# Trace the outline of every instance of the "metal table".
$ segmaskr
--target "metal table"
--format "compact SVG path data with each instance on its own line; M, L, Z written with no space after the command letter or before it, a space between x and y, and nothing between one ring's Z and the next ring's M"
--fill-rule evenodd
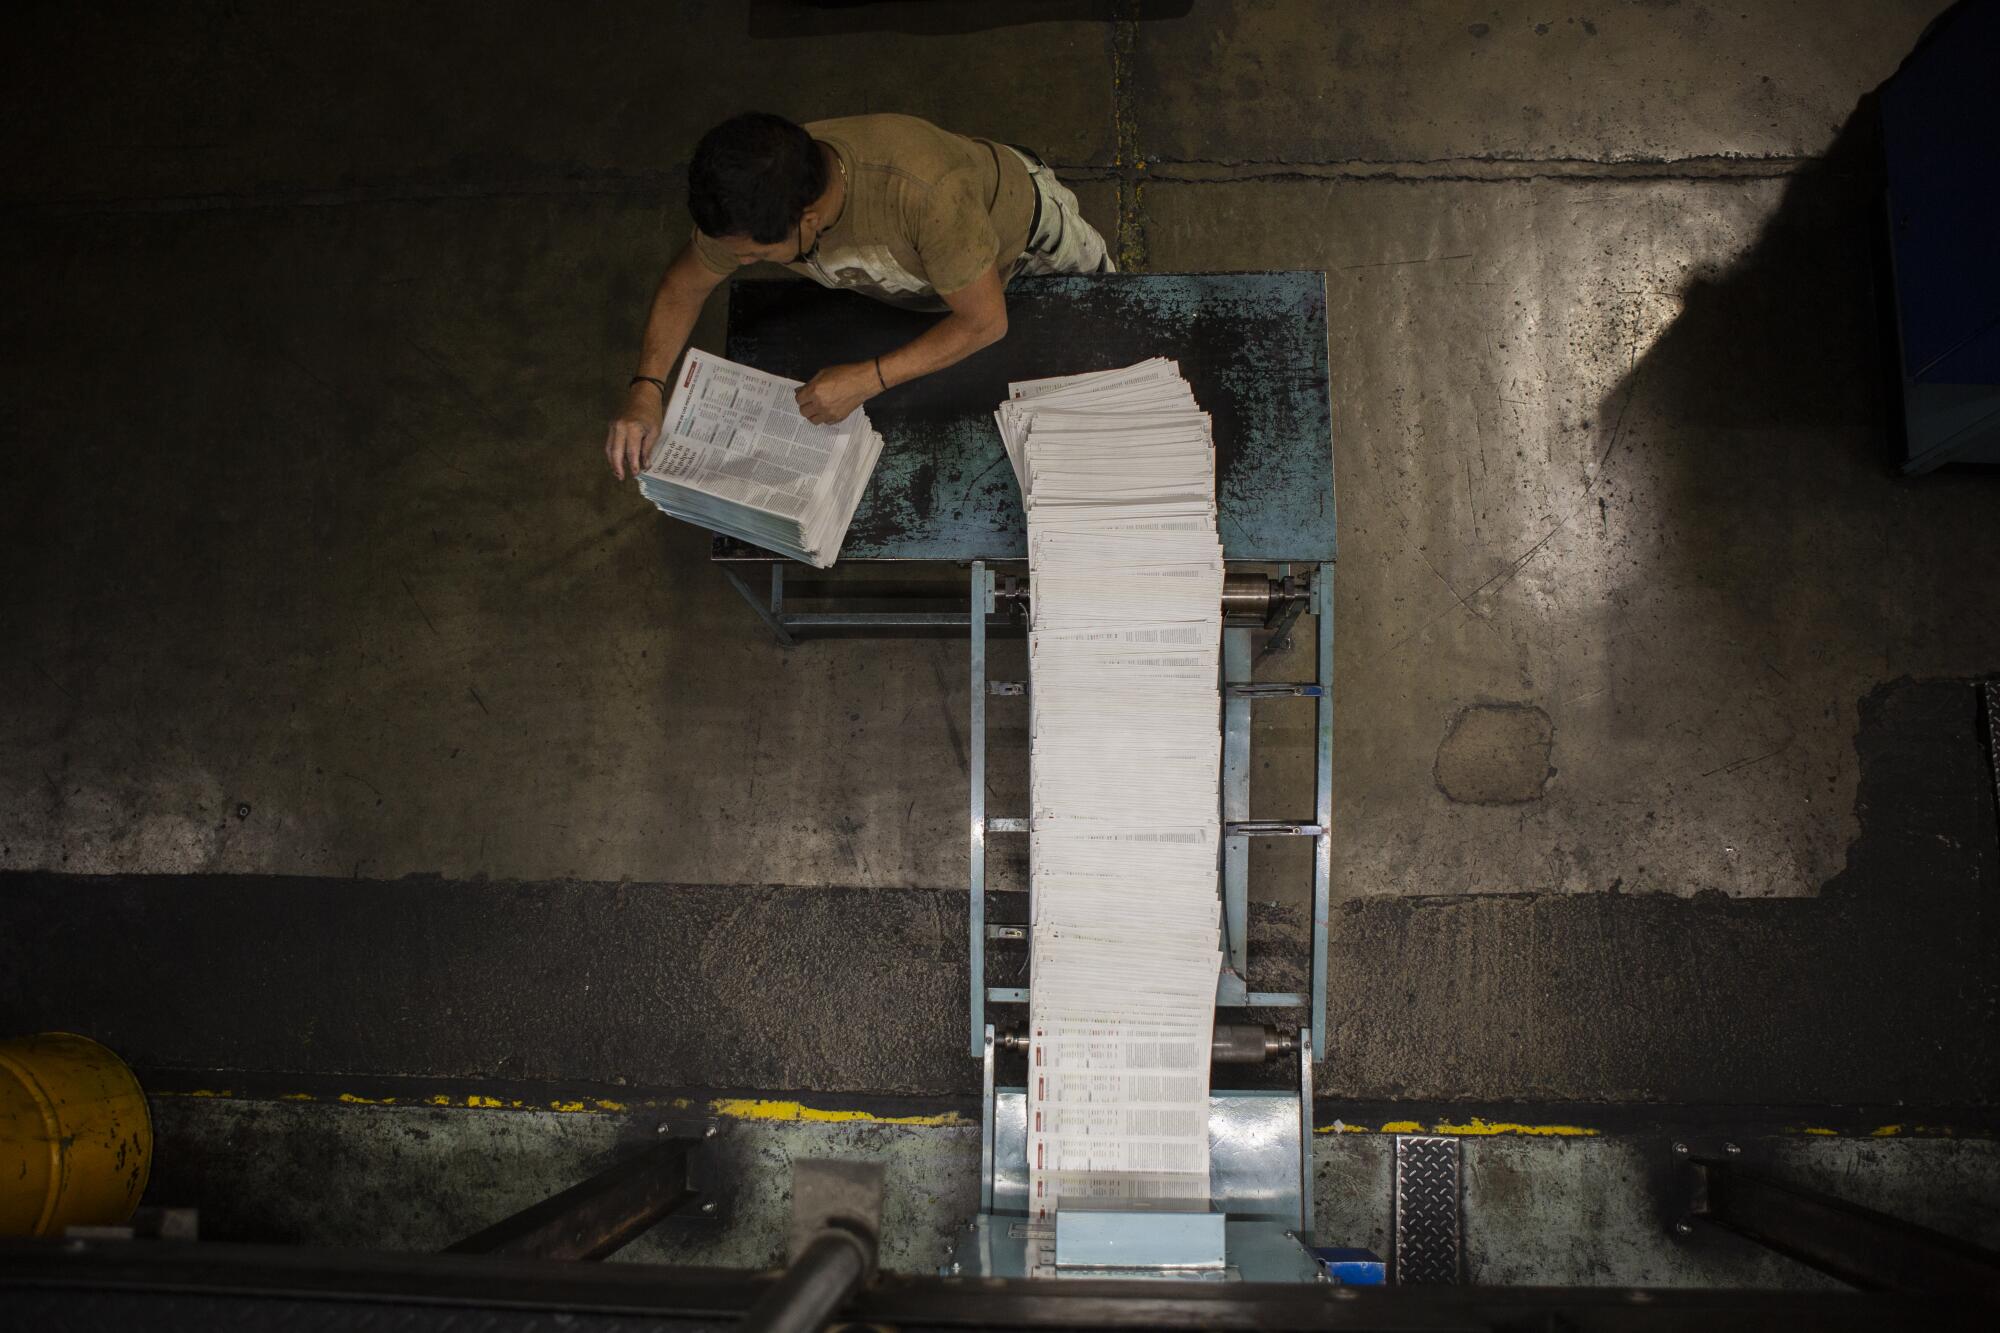
M1320 272L1279 273L1061 276L1018 280L1008 289L1009 333L1003 341L943 371L883 393L866 410L884 438L883 453L841 550L841 563L1024 562L1026 541L1021 498L991 415L1011 381L1126 365L1154 355L1172 355L1215 424L1218 520L1226 560L1317 565L1336 558L1324 282ZM937 319L801 281L738 282L731 288L726 356L789 378L805 379L830 362L866 359L904 344ZM965 612L791 611L785 605L785 561L752 545L717 536L710 557L783 643L803 632L964 626ZM768 588L754 591L749 580L761 574Z
M938 562L970 567L970 588L963 611L788 610L782 558L718 535L710 557L783 643L810 632L964 628L970 639L969 851L970 931L969 1051L984 1062L982 1216L1008 1211L1018 1093L995 1087L992 1006L1026 1006L1028 990L986 984L987 945L1026 946L1025 928L987 922L986 843L989 835L1027 834L1027 819L986 815L986 712L989 695L1019 696L1029 683L988 680L986 648L989 630L1010 627L1025 584L1026 533L1021 498L991 415L1011 381L1122 366L1156 355L1172 356L1215 425L1218 524L1227 564L1271 566L1282 580L1298 576L1314 619L1315 668L1309 681L1252 684L1253 629L1223 629L1222 888L1225 962L1217 987L1218 1007L1303 1010L1294 1093L1216 1093L1224 1107L1211 1121L1226 1141L1230 1125L1271 1117L1298 1127L1291 1156L1238 1163L1231 1142L1218 1142L1216 1197L1231 1209L1310 1233L1311 1085L1315 1034L1323 1034L1331 846L1332 566L1336 553L1324 276L1317 272L1067 276L1022 280L1008 290L1009 334L1002 342L945 371L891 390L868 405L885 448L844 543L840 562L909 568ZM727 356L773 373L805 380L827 363L869 358L905 343L935 319L803 282L739 282L731 292ZM1315 843L1310 981L1306 992L1253 989L1247 937L1248 838L1255 836L1309 836ZM1309 819L1249 820L1250 712L1255 701L1311 699L1316 719L1315 802ZM768 594L751 586L759 564L767 567ZM997 1271L986 1255L976 1271Z

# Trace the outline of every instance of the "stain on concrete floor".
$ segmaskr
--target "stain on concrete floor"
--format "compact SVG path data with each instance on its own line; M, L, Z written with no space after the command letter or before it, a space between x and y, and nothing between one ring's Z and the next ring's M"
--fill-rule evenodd
M1485 805L1511 805L1537 800L1556 771L1551 762L1554 742L1554 727L1546 712L1530 704L1476 704L1461 710L1451 723L1438 750L1433 772L1439 790L1452 801Z

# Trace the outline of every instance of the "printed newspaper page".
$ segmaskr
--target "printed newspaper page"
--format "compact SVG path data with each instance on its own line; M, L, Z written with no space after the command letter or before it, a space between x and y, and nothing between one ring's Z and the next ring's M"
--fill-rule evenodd
M812 509L819 482L866 421L859 412L835 426L813 425L798 412L794 393L800 384L691 349L668 406L659 443L646 471L649 475L804 523Z

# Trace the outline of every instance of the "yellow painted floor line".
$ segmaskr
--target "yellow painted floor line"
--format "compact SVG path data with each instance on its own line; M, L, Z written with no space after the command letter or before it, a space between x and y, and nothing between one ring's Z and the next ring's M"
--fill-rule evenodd
M537 1111L564 1113L689 1112L698 1106L691 1098L617 1100L566 1098L544 1101L479 1094L370 1097L348 1092L326 1093L291 1092L276 1094L275 1099L292 1102L325 1102L361 1106L399 1106ZM701 1104L701 1112L718 1118L769 1123L867 1124L927 1128L976 1127L978 1122L953 1112L930 1114L881 1114L865 1110L822 1108L795 1100L720 1098ZM154 1092L152 1096L244 1100L258 1100L227 1089Z
M792 1099L719 1098L700 1103L688 1098L640 1098L624 1101L596 1098L564 1098L545 1101L471 1093L370 1097L352 1093L277 1093L274 1099L292 1102L327 1102L360 1106L404 1106L556 1112L578 1114L617 1113L693 1113L722 1119L769 1124L796 1123L874 1125L914 1128L972 1128L979 1122L956 1112L891 1114L848 1108L827 1108ZM1463 1122L1400 1120L1368 1125L1336 1121L1315 1127L1316 1135L1397 1135L1420 1134L1485 1137L1594 1138L1620 1131L1592 1126L1491 1121L1473 1117ZM1804 1137L1937 1138L1959 1137L1951 1126L1895 1123L1845 1130L1819 1126L1788 1126L1764 1133ZM194 1089L150 1094L165 1097L269 1101L226 1089Z
M934 1128L974 1126L977 1122L951 1112L929 1115L881 1115L859 1110L831 1110L812 1107L798 1101L754 1099L718 1099L708 1104L711 1113L725 1118L771 1122L862 1123Z
M1453 1136L1598 1137L1604 1132L1595 1128L1563 1124L1538 1125L1509 1122L1488 1122L1475 1117L1464 1123L1438 1122L1428 1127L1417 1121L1389 1121L1377 1126L1350 1124L1340 1121L1315 1128L1315 1134L1373 1134L1394 1135L1427 1134Z

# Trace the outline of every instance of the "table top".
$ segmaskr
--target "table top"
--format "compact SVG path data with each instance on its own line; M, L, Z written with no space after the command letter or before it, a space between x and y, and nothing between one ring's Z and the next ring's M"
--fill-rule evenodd
M1009 332L1003 340L958 364L880 395L865 409L884 439L883 452L842 547L841 561L1006 561L1026 558L1025 521L1019 491L992 416L1010 381L1120 367L1157 355L1172 357L1213 419L1216 443L1218 524L1227 560L1308 563L1334 559L1336 546L1324 275L1316 271L1247 273L1069 275L1018 279L1007 289ZM736 281L730 293L727 357L793 379L806 380L825 364L865 360L908 342L941 316L911 312L804 281ZM718 535L712 554L715 559L775 558L755 547Z

